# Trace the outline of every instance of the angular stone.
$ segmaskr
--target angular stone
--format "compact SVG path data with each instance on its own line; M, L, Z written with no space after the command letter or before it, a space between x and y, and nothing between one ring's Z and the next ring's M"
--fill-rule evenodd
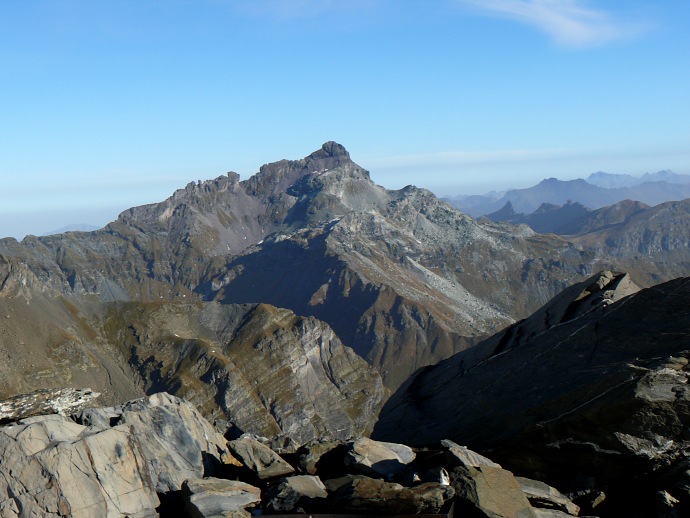
M464 446L459 445L451 440L446 439L441 441L441 445L446 448L449 454L447 460L450 467L454 467L460 464L467 467L475 467L484 466L501 467L500 465L485 457L475 452Z
M533 507L540 508L554 509L574 516L578 516L580 508L559 491L543 482L523 477L514 477L527 497Z
M569 518L574 516L570 514L556 509L534 508L533 510L537 518Z
M228 445L234 454L240 459L243 464L257 475L262 480L289 475L294 473L294 469L277 454L269 448L250 436L246 435L228 443Z
M117 425L122 412L122 406L117 406L113 407L86 408L73 415L73 419L78 423L85 426L89 426L97 428L106 428Z
M322 481L316 476L304 475L285 478L279 481L268 489L266 499L266 506L269 510L279 512L287 512L295 510L299 507L309 510L315 505L323 504L323 500L329 496Z
M494 466L465 467L455 467L451 473L452 486L455 490L457 498L467 502L487 516L494 518L532 518L536 517L534 510L511 472Z
M185 511L194 518L205 518L228 517L238 518L251 516L244 508L260 502L261 498L261 490L249 484L243 482L209 477L204 479L197 478L184 481L182 487L183 497L185 501Z
M341 441L317 440L319 439L308 442L297 450L299 468L310 475L323 474L324 477L333 478L335 472L343 473L344 466L343 461L346 450L345 443Z
M416 456L413 450L407 446L400 444L376 441L366 438L361 438L348 444L348 451L345 458L345 464L350 466L365 474L372 476L381 476L389 478L404 471L407 464L413 461Z
M340 512L344 510L369 514L379 513L384 514L403 514L438 513L446 502L450 500L455 493L453 487L430 483L422 484L412 488L407 488L399 484L359 475L355 475L325 484L329 489L333 488L332 505Z

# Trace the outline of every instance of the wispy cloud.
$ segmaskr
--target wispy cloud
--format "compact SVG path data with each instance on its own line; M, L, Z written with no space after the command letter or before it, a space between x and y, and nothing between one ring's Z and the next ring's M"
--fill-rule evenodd
M469 5L480 12L512 19L533 26L546 33L558 44L569 47L580 48L598 46L611 41L629 37L640 32L643 24L627 22L602 9L591 8L585 0L458 0L463 4Z

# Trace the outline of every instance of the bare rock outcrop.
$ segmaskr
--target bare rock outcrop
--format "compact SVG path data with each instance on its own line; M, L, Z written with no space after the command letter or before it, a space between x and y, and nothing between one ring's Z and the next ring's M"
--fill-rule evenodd
M327 324L313 317L299 317L290 311L265 304L227 305L212 303L189 305L161 303L148 305L125 305L111 310L109 317L112 326L123 330L117 334L136 369L149 381L146 388L174 392L194 402L211 421L225 421L234 425L233 436L249 433L270 438L281 437L298 445L322 436L344 439L369 433L377 414L388 394L378 373L351 349L344 344Z
M252 515L245 508L258 504L261 500L261 489L244 482L210 477L202 479L190 479L183 482L182 490L185 502L185 510L191 518L248 518Z
M69 415L82 409L100 395L90 389L80 389L67 388L63 389L45 389L26 394L19 395L0 401L0 422L15 421L37 415L53 414Z
M285 461L276 453L256 439L248 435L245 435L240 438L229 442L229 446L238 459L261 480L266 480L293 474L295 471L293 467Z
M100 430L91 429L77 424L63 416L42 416L19 421L15 424L0 428L0 473L4 482L0 485L0 514L5 517L34 516L70 516L79 517L102 516L114 517L137 516L156 516L155 510L159 503L156 488L139 441L126 424Z
M221 465L236 463L228 449L226 440L205 420L194 406L185 401L165 393L157 393L149 397L129 402L121 407L97 410L95 415L116 415L109 422L118 426L125 426L137 438L155 485L156 491L163 493L169 491L179 491L184 481L191 478L201 478L206 473L211 473ZM89 415L88 411L82 414L82 418Z

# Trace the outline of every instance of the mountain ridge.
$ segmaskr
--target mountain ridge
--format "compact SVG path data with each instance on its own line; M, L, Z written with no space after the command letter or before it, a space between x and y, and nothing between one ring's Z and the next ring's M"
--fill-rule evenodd
M53 387L87 383L114 402L164 388L196 400L208 416L220 422L242 421L244 428L294 434L280 408L314 406L280 392L247 384L255 409L250 420L223 403L227 380L244 369L242 362L271 362L271 354L260 354L259 345L265 334L278 337L272 341L278 364L296 351L295 338L309 342L315 336L326 337L319 344L340 343L343 351L353 351L367 371L367 381L348 378L348 361L337 362L347 390L367 392L362 411L374 408L414 372L463 351L530 314L568 286L585 278L603 263L632 261L632 241L615 251L537 233L525 226L474 220L428 192L412 186L390 191L373 183L367 171L353 162L344 147L328 142L306 158L263 165L258 174L242 182L234 172L211 180L190 183L161 202L128 209L115 221L95 232L0 240L0 299L9 317L0 321L0 344L8 360L0 365L0 377L25 392L48 384ZM208 308L222 307L230 314L262 304L264 311L246 311L246 320L261 331L252 335L250 350L234 335L220 334L221 322L202 327L194 319L223 313ZM637 268L644 286L686 269L683 252L676 246L660 266L653 262L660 252L652 247ZM291 323L276 331L262 316L271 313ZM299 368L285 370L285 385L299 385ZM11 362L13 352L25 349L39 360L17 353L21 368ZM333 408L339 408L338 391L325 390ZM365 428L374 415L351 418ZM342 418L326 413L324 429ZM203 371L192 368L192 356L208 367ZM148 321L139 322L139 314L152 315ZM272 408L279 395L285 404ZM682 237L682 224L672 230ZM178 355L178 347L191 356Z

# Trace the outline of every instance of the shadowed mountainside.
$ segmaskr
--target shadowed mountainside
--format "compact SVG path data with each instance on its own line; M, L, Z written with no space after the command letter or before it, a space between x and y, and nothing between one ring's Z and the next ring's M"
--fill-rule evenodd
M690 352L687 339L689 322L690 280L683 278L639 291L627 275L606 272L566 290L534 315L475 347L434 366L419 370L387 403L372 436L378 439L424 444L447 437L481 451L488 451L507 468L522 473L541 473L564 487L588 479L591 487L602 489L616 502L613 508L620 514L626 508L634 515L652 515L635 508L637 501L653 502L656 491L666 491L688 502L687 449L690 445L687 432L690 421L690 392L687 387Z

